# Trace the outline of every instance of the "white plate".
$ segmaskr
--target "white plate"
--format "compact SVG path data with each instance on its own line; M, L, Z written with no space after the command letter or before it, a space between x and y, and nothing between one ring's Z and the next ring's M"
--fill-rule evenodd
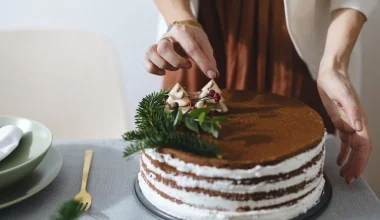
M57 176L62 166L62 158L59 152L52 146L45 157L42 161L32 173L13 185L4 189L0 191L0 209L4 208L19 202L26 199L42 190L52 182Z

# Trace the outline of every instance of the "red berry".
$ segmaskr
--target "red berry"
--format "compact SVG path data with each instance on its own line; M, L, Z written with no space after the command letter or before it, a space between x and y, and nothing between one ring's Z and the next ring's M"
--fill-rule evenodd
M220 98L221 100L221 95L220 97L219 93L215 93L213 97L215 102L219 102Z
M211 89L210 91L209 89L209 94L210 96L214 96L215 92L215 90Z

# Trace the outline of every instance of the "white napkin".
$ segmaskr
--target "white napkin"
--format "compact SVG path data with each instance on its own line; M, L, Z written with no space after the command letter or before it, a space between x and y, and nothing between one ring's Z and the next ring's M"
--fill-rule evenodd
M2 160L10 154L18 145L22 136L23 136L23 132L19 127L12 125L7 125L0 128L0 161Z

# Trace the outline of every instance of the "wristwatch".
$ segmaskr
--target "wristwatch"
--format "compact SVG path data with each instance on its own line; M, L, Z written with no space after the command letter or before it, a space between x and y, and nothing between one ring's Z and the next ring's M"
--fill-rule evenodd
M193 26L203 29L201 24L199 23L195 20L185 20L181 21L176 21L169 25L167 31L168 33L175 25L179 24Z

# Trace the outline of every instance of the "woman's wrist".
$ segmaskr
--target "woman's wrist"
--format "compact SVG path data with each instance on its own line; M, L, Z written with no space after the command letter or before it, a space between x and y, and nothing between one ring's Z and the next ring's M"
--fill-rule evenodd
M172 24L177 21L191 21L191 20L195 21L197 20L193 14L192 13L191 11L190 13L187 11L176 11L165 18L167 25Z
M155 0L156 4L158 8L162 14L167 24L169 25L175 22L175 21L188 20L197 20L192 12L189 0Z
M341 57L337 55L331 54L325 54L322 58L320 63L319 70L319 75L321 75L326 74L332 70L346 76L348 75L348 72L349 58L345 57Z

